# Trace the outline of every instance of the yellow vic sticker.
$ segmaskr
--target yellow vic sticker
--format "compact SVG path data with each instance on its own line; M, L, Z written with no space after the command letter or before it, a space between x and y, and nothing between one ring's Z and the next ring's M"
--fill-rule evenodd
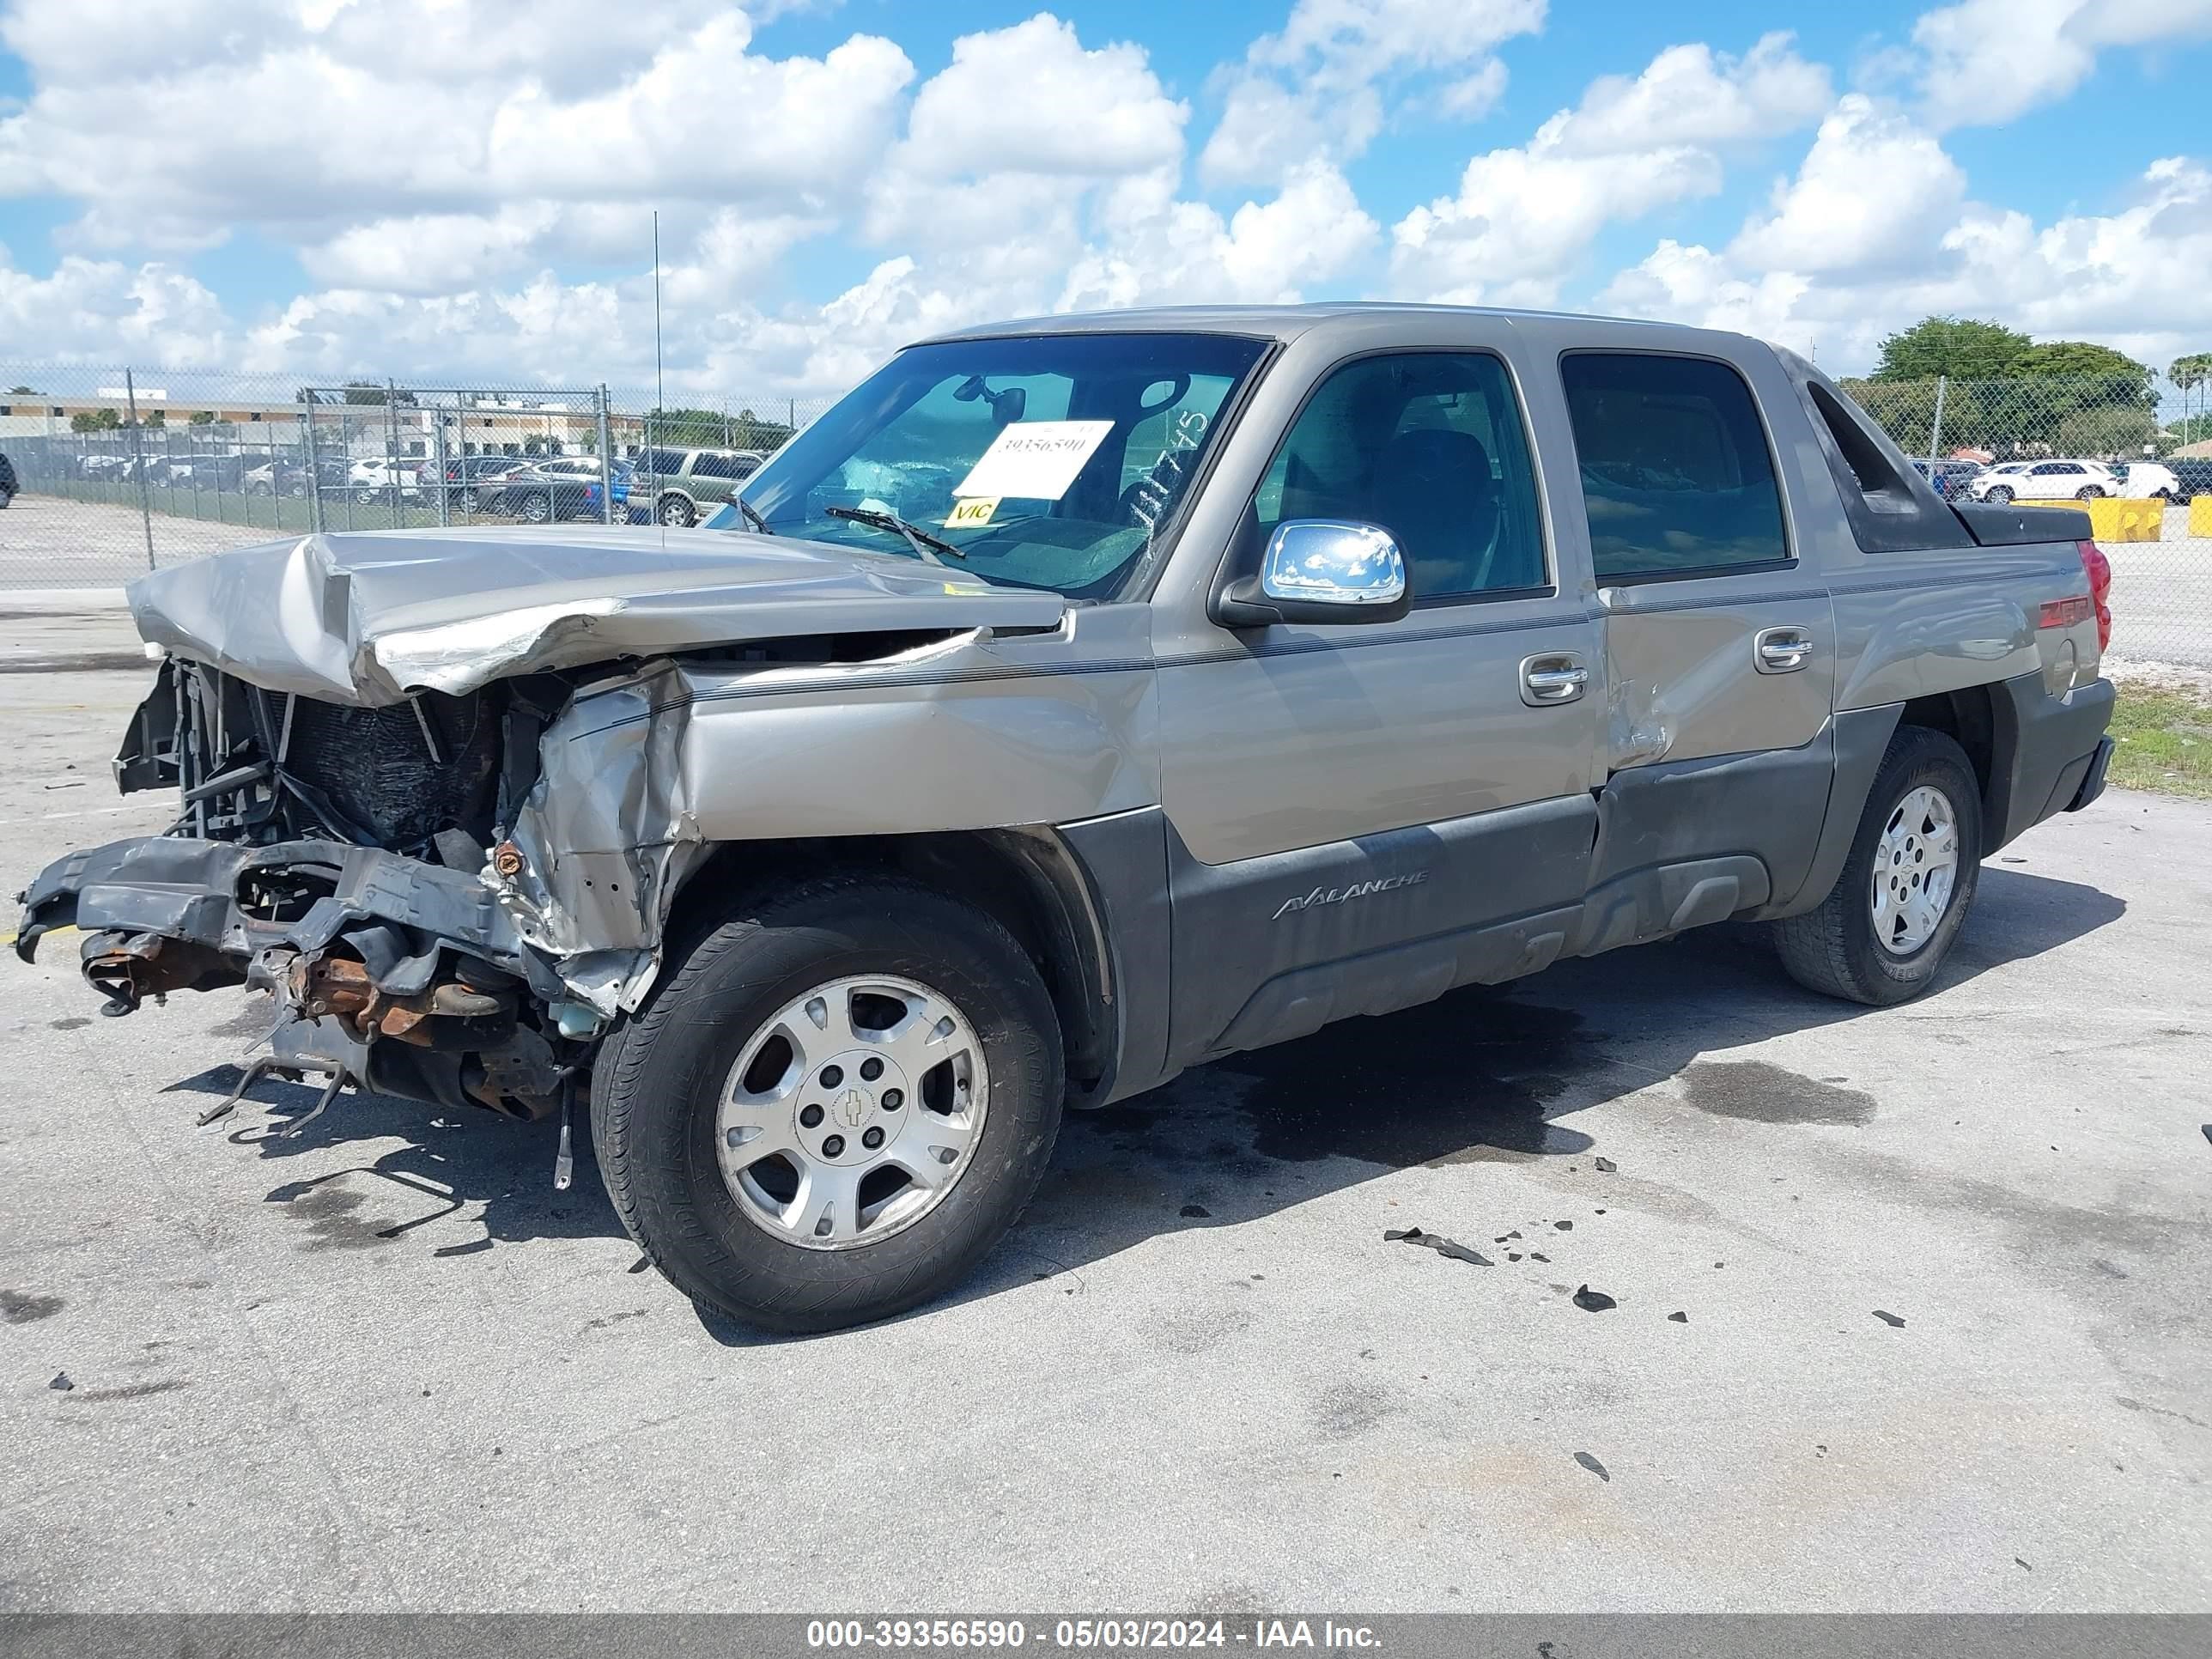
M980 527L988 525L1001 498L995 496L963 497L957 501L945 522L945 528Z

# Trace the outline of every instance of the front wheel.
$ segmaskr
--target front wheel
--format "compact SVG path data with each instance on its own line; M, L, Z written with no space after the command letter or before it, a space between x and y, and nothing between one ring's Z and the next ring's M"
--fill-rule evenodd
M658 519L662 525L672 527L688 527L694 522L695 515L692 504L688 499L679 495L672 495L663 498L658 508Z
M1990 503L2002 506L2009 504L2014 500L2014 493L2008 486L1994 486L1984 494L1984 500Z
M520 504L520 517L528 523L543 524L549 521L552 514L551 504L548 496L542 493L532 493L525 496Z
M1781 961L1792 976L1810 989L1874 1006L1907 1000L1929 988L1964 923L1976 890L1982 831L1978 785L1963 750L1948 736L1922 726L1903 726L1893 737L1861 817L1850 852L1832 890L1817 909L1774 923Z
M2085 486L2077 491L2075 499L2086 501L2103 498L2105 492L2101 487L2092 484Z
M646 1255L694 1301L759 1327L789 1332L826 1331L894 1315L945 1291L964 1278L1020 1215L1044 1173L1056 1137L1065 1088L1058 1026L1048 995L1025 952L996 921L929 890L896 878L827 878L750 906L697 944L641 1012L610 1038L593 1070L592 1125L599 1161L617 1211Z

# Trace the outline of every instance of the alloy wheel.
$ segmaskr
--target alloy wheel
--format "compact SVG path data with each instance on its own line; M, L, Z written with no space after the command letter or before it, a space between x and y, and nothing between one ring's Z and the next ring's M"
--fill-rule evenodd
M1955 808L1942 790L1924 784L1909 792L1893 811L1877 846L1872 872L1871 907L1875 936L1887 951L1899 956L1910 955L1928 942L1948 910L1958 873L1959 842Z
M966 1172L981 1135L988 1092L987 1063L975 1025L949 997L917 981L890 976L852 976L817 986L788 1001L747 1043L724 1085L714 1127L724 1183L749 1221L789 1244L816 1250L842 1250L872 1243L912 1225L941 1205Z

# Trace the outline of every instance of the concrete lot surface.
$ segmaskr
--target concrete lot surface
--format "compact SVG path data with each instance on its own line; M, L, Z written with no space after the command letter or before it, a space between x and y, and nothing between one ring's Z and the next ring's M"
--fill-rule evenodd
M119 1022L100 1018L64 936L32 968L0 959L0 1609L565 1608L931 1610L2212 1609L2212 811L2120 794L2034 832L1984 872L1978 911L1936 993L1875 1013L1800 993L1750 940L1722 933L1628 951L1217 1065L1132 1105L1073 1118L1029 1218L953 1299L888 1325L813 1340L767 1341L698 1318L623 1239L586 1164L568 1194L550 1191L553 1128L348 1097L295 1140L275 1138L312 1093L275 1085L235 1121L193 1130L259 1030L241 996L182 996ZM0 671L0 824L9 890L63 849L157 826L161 808L114 803L104 769L143 672ZM1485 1267L1382 1237L1416 1224L1480 1249ZM1619 1303L1594 1314L1571 1299L1584 1285Z

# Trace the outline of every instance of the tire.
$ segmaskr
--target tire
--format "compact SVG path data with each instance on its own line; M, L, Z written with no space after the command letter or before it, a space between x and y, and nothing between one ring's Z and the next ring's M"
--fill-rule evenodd
M2010 504L2014 498L2014 493L2009 487L2000 485L1993 487L1988 490L1983 499L1990 503L2002 506Z
M5 489L0 489L0 510L5 510L11 505L15 492Z
M526 522L533 524L544 524L551 519L552 510L550 501L545 494L534 492L525 495L520 504L520 516Z
M938 1296L963 1279L1019 1217L1048 1165L1066 1090L1059 1029L1048 994L1024 951L996 921L921 885L895 878L830 877L773 894L711 931L669 972L643 1010L609 1037L593 1067L592 1117L595 1152L609 1194L629 1233L658 1268L695 1303L756 1327L790 1333L820 1332L888 1317ZM983 1069L979 1127L940 1196L915 1190L928 1207L878 1237L800 1243L823 1229L793 1194L794 1226L743 1191L745 1177L727 1170L725 1093L755 1078L734 1068L793 1025L792 1009L818 1007L817 994L852 980L890 981L938 997L967 1024ZM771 1064L777 1095L775 1134L797 1139L816 1085L837 1083L821 1065L836 1043L827 1039L823 1053ZM902 1123L919 1123L927 1085L916 1078ZM774 1152L752 1171L796 1173ZM842 1114L862 1089L829 1101ZM899 1106L879 1081L878 1106Z
M695 522L696 514L691 501L683 495L672 494L662 497L656 508L656 518L660 524L672 527L689 527Z
M1977 888L1982 832L1979 785L1963 750L1952 738L1925 727L1905 726L1894 734L1861 815L1850 854L1832 889L1816 909L1773 923L1780 960L1793 978L1811 990L1871 1006L1888 1006L1911 1000L1929 988L1964 924ZM1885 945L1876 933L1876 872L1885 841L1908 801L1931 789L1950 807L1955 852L1951 884L1939 918L1924 937L1903 950Z
M2086 501L2103 498L2105 492L2101 487L2092 484L2083 487L2076 492L2075 499Z

